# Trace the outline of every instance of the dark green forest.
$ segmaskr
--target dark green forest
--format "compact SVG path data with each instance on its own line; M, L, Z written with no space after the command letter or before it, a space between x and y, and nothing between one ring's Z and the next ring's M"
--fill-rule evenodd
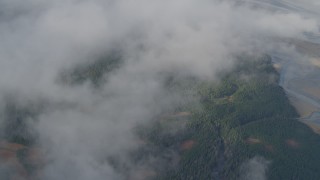
M188 93L191 88L200 99L200 103L185 105L182 109L185 115L171 116L155 122L148 128L138 130L147 143L148 148L156 153L160 153L170 149L178 153L179 161L175 163L175 158L169 159L166 168L160 169L156 179L188 180L211 179L241 179L243 172L243 163L254 157L263 157L269 162L266 174L267 178L272 180L295 179L320 179L320 155L320 137L304 124L297 120L298 114L290 103L284 91L278 84L279 74L274 70L270 56L240 58L236 66L228 73L220 73L221 81L217 83L198 81L191 78L182 85L181 82L172 82L173 89ZM168 133L168 128L173 126L178 129L185 126L185 128L174 133Z

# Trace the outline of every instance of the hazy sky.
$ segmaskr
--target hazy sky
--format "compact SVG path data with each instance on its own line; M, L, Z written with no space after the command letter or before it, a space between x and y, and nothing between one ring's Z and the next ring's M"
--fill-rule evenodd
M209 0L61 0L48 1L38 0L0 0L0 97L5 105L5 97L13 94L17 102L25 104L43 99L50 102L75 104L69 108L53 108L40 114L38 123L32 125L39 134L41 144L47 151L49 162L44 170L44 179L50 180L63 179L93 180L108 179L113 180L124 179L123 174L116 172L103 158L116 154L123 154L136 147L136 140L131 131L135 124L146 122L166 108L174 108L176 103L180 100L179 95L170 95L164 88L159 74L172 72L183 75L190 75L205 79L215 79L215 72L232 67L235 55L242 53L267 53L276 50L290 52L295 48L285 46L279 40L287 38L304 38L303 33L308 32L318 33L319 28L317 20L292 12L275 12L253 7L245 3L234 5L233 1ZM95 58L115 48L119 48L123 54L124 62L120 68L108 76L108 81L98 90L93 88L89 81L76 87L59 84L57 80L62 71L80 63L93 62Z

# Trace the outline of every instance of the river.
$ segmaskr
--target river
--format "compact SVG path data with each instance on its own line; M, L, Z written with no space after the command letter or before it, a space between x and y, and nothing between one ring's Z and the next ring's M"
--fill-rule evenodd
M308 110L307 115L301 115L300 120L304 121L308 121L316 125L320 126L320 68L313 64L309 60L305 59L298 59L287 54L281 53L274 53L270 56L272 56L273 63L277 64L281 67L279 71L280 75L279 84L285 91L290 99L295 101L294 105L298 108L301 108L301 106L297 106L298 103L313 107ZM308 92L307 89L311 89L318 92L314 93ZM320 52L320 44L318 44L318 49ZM304 57L307 58L307 56Z

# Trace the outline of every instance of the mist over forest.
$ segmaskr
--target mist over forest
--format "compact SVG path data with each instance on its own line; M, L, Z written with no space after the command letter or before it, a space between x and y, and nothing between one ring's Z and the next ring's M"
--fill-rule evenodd
M290 160L298 154L308 154L305 146L295 152L296 138L310 137L310 144L320 139L307 127L296 121L298 114L290 104L284 91L279 86L279 74L272 65L272 54L289 54L303 63L309 58L297 50L293 40L305 41L311 35L319 35L319 19L317 15L320 5L316 0L295 0L291 2L301 5L301 10L281 0L168 0L56 0L52 1L32 0L0 0L0 179L41 179L52 180L65 179L90 180L197 179L283 179L291 177L292 166L296 164ZM310 163L320 163L319 157L310 155L304 169L295 171L300 176L304 174L312 179L320 176L319 172L306 171ZM266 142L279 138L292 145L293 152L286 157L287 148L279 140L272 146ZM275 131L273 127L283 127L283 133ZM310 151L317 151L320 144ZM299 136L286 132L298 132Z

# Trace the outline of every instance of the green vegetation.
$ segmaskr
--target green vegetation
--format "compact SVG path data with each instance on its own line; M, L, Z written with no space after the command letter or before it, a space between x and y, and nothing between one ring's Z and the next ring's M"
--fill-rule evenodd
M115 70L120 66L122 62L121 53L116 51L113 51L90 63L79 64L79 65L62 73L61 78L60 80L64 83L70 85L76 85L81 84L87 81L91 82L93 85L98 86L106 80L105 77L106 74L110 73Z
M283 89L278 84L279 76L272 66L271 60L268 56L260 57L240 56L236 66L229 73L221 73L219 82L202 81L194 77L178 78L172 75L163 81L169 92L181 94L188 100L183 101L180 107L157 118L149 124L139 125L136 130L137 135L141 141L139 148L127 155L133 163L121 162L122 157L107 157L106 159L119 172L125 174L130 170L130 165L151 164L144 172L149 179L174 180L239 179L243 173L242 169L245 162L254 157L260 156L270 161L266 177L273 180L294 179L320 179L320 137L311 131L309 127L296 120L298 116L295 110L290 104ZM28 124L36 121L39 110L38 106L19 107L14 103L8 103L3 113L4 125L3 138L10 142L14 142L26 145L33 144L37 136L28 125ZM120 66L121 58L116 52L91 64L80 65L67 73L63 73L62 78L63 82L73 85L81 84L88 81L97 87L106 80L106 76ZM29 163L25 158L27 151L23 150L18 153L18 157L28 171L33 172L35 166Z
M29 145L27 146L34 144L37 139L37 134L35 130L33 129L32 124L34 124L37 120L38 113L41 109L40 104L36 105L32 103L28 104L28 107L23 105L20 105L13 100L14 98L10 99L12 100L7 100L6 103L4 110L1 114L3 121L2 128L3 128L1 136L2 139L4 139L9 142L16 143L24 145Z
M157 154L169 149L179 153L179 162L173 167L167 168L165 172L160 172L156 179L186 180L191 179L239 179L242 173L241 168L246 161L256 156L262 156L271 162L268 167L267 179L320 179L320 157L318 153L320 149L320 137L314 133L305 125L296 120L298 116L295 110L290 104L282 88L278 86L279 75L273 68L269 56L259 58L245 57L239 58L238 65L230 72L222 75L220 83L200 82L194 79L186 81L185 85L172 83L171 85L180 87L181 92L189 92L191 88L201 99L200 105L187 105L182 109L190 111L191 115L186 118L171 120L165 118L154 123L153 127L145 128L138 131L150 149L160 149ZM167 127L174 122L176 127L183 126L176 134L168 133ZM173 164L175 158L168 159L167 164ZM192 88L187 86L193 84Z

